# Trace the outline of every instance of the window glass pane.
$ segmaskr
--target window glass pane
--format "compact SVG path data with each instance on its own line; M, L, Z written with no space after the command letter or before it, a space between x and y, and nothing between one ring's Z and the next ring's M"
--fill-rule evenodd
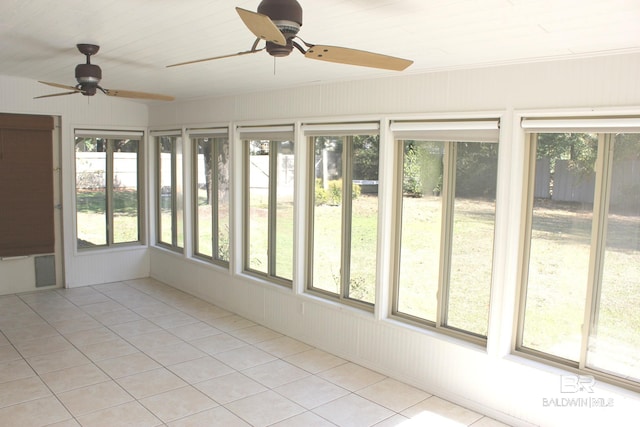
M107 148L107 140L98 138L75 137L76 168L76 196L77 230L78 248L84 248L107 244L107 208L106 204L107 198L106 180L107 170L106 154Z
M162 136L158 138L159 158L158 171L160 191L159 206L159 241L171 245L173 244L172 220L173 214L173 206L175 202L173 199L173 193L172 162L174 141L172 137Z
M498 144L470 142L456 143L456 172L451 257L448 291L447 325L483 336L487 335L493 253Z
M609 209L606 228L606 244L599 307L595 315L595 326L591 333L587 362L589 366L614 373L640 381L640 268L640 135L636 134L615 134Z
M525 347L577 362L580 357L582 329L585 311L585 302L588 279L595 180L594 166L597 154L597 135L582 133L567 133L563 134L538 134L535 165L535 181L531 236L522 343Z
M211 257L213 253L212 242L212 230L213 194L214 188L212 180L212 167L211 163L213 147L213 138L199 138L194 140L196 153L195 170L195 177L196 181L195 196L197 205L196 212L196 228L194 236L196 246L195 253Z
M439 277L439 265L441 233L442 205L441 195L443 174L444 142L406 140L402 141L404 157L403 161L401 241L399 283L397 295L397 308L398 312L435 322L437 315L437 296Z
M247 265L249 269L268 274L269 270L268 259L269 237L269 191L270 187L269 140L253 140L244 142L249 146L248 162L247 166L248 174L248 232L248 242Z
M315 180L313 230L313 260L312 287L339 295L340 295L342 247L342 177L343 137L314 137L313 142L315 157Z
M123 139L119 140L110 140L113 146L113 243L135 242L139 240L139 193L138 188L139 140L131 139Z
M277 153L277 171L276 212L275 218L276 224L275 228L276 232L276 268L275 275L289 280L293 280L293 244L294 182L294 165L293 142L287 141L281 142L279 141L274 143Z
M350 239L351 243L348 298L359 300L373 304L375 299L377 239L378 199L379 147L379 136L354 136L353 139L351 207L351 230Z

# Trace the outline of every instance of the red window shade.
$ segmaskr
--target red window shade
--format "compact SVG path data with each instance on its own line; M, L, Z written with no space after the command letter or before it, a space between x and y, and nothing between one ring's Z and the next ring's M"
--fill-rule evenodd
M6 257L48 253L54 252L53 184L53 160L52 131L54 127L53 118L49 116L40 116L5 114L0 114L0 257Z

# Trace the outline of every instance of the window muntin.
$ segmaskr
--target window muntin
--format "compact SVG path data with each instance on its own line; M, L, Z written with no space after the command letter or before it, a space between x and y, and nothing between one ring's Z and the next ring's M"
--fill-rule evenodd
M268 278L275 283L291 286L293 278L293 250L294 236L293 217L294 195L294 176L295 160L292 128L274 129L240 128L240 136L244 149L245 189L245 212L244 221L245 227L244 270L253 274Z
M489 122L444 122L402 123L392 127L398 146L399 157L398 198L398 242L396 280L393 297L392 313L400 318L438 328L443 327L471 339L484 341L488 331L489 302L492 278L498 148L497 121Z
M158 202L157 219L157 242L180 252L184 246L183 213L182 200L183 196L182 185L182 163L181 158L182 146L182 138L177 135L155 135L157 151L157 198Z
M313 201L310 227L312 232L311 268L308 289L334 298L359 304L370 309L375 301L377 253L378 213L379 134L361 134L332 136L329 129L324 135L309 136L310 145L314 154L311 181L313 185Z
M226 135L213 134L211 135L196 135L191 137L193 145L194 161L194 201L195 205L194 214L194 255L227 265L229 261L229 210L230 170L229 141Z
M523 119L523 128L529 130L529 157L528 204L525 226L525 248L519 323L516 350L544 359L577 368L603 379L637 388L640 377L640 342L640 325L636 309L640 300L638 277L640 261L640 204L638 186L640 159L640 128L628 125L630 119L545 120L538 121ZM540 283L538 267L543 263L535 249L546 245L554 244L557 251L546 255L546 264L560 264L546 272L556 284L552 291L542 292L535 287ZM554 226L554 221L558 224L556 232L538 233L537 228ZM549 158L543 166L539 166L542 154ZM547 212L541 211L542 201Z
M114 131L104 132L88 132L83 130L76 132L75 141L76 193L76 217L78 249L84 249L99 246L109 246L119 244L140 242L141 217L140 212L141 199L140 188L141 162L140 149L141 133L114 135Z

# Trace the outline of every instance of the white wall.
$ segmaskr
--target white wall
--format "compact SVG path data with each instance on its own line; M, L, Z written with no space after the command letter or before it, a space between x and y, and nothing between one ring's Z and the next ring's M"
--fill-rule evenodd
M146 246L125 249L78 253L75 242L74 187L74 147L73 132L74 128L118 129L132 129L145 130L148 122L148 110L145 104L99 95L89 98L79 95L57 97L34 100L32 97L50 93L56 93L56 89L29 80L4 76L0 76L0 112L22 114L41 114L61 117L61 157L64 261L65 284L69 287L114 281L137 277L146 277L149 273L149 263L148 250ZM0 261L0 293L24 291L35 289L35 278L31 259L15 261ZM16 288L17 278L21 283Z
M600 114L612 111L640 115L640 54L574 60L447 71L420 75L405 74L398 77L314 86L216 99L153 105L149 111L150 127L164 128L211 124L252 122L300 124L306 120L356 120L362 117L384 119L399 117L446 117L457 118L490 113L501 117L501 142L499 163L494 282L492 292L488 347L484 349L427 331L409 327L386 318L386 305L379 303L373 315L305 295L301 275L297 275L293 290L259 282L242 274L239 265L233 264L230 272L159 249L151 249L151 276L286 334L510 423L521 425L626 425L640 403L639 394L599 383L591 397L613 399L614 408L556 408L543 406L543 399L567 397L560 393L560 375L566 372L510 355L515 315L524 154L522 134L519 129L519 116L526 111L558 111L562 113ZM236 215L232 229L236 255L242 236L240 216ZM391 229L391 209L385 208L381 215L382 230ZM296 215L296 231L304 231L304 208L298 208ZM388 268L377 268L382 274L378 292L388 288ZM304 237L298 236L297 259L304 260ZM388 175L391 159L382 163L383 177ZM390 201L393 194L381 187L382 199ZM237 183L241 176L236 155L234 177ZM388 245L392 238L383 234L379 244ZM389 250L383 252L382 263L389 262ZM298 189L297 196L304 196L304 189ZM392 153L387 142L385 153ZM236 196L234 207L241 207Z

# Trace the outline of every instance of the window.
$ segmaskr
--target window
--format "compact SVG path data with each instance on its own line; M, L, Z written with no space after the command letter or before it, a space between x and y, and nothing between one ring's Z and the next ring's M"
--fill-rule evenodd
M143 132L75 130L76 204L77 245L79 249L83 249L129 243L139 243L141 239L141 195L142 157L140 151Z
M397 144L399 163L397 185L398 202L397 241L397 272L392 312L397 317L450 332L461 333L463 337L481 342L486 338L488 327L489 305L492 276L498 146L498 120L460 122L395 122L390 126Z
M194 255L227 265L229 261L229 199L230 167L228 129L220 129L217 133L212 130L191 132L190 137L193 145L194 185L193 191L195 204L194 215Z
M341 125L309 125L304 128L313 156L310 156L309 174L312 198L310 220L311 251L308 289L322 295L371 309L375 301L378 225L378 189L380 140L377 123Z
M564 119L560 120L524 119L523 126L528 131L529 169L525 231L526 241L523 270L519 328L516 346L520 351L616 380L620 379L637 387L640 380L640 295L640 145L640 119Z
M245 271L267 278L276 283L291 286L293 278L293 260L294 230L293 223L294 201L294 170L295 162L292 126L258 128L248 127L239 129L244 151L244 169L245 175L244 192L245 200L244 231L245 229L244 267Z
M182 251L184 244L183 215L182 163L182 137L175 134L153 134L156 142L157 156L156 162L157 168L157 242L174 250Z

